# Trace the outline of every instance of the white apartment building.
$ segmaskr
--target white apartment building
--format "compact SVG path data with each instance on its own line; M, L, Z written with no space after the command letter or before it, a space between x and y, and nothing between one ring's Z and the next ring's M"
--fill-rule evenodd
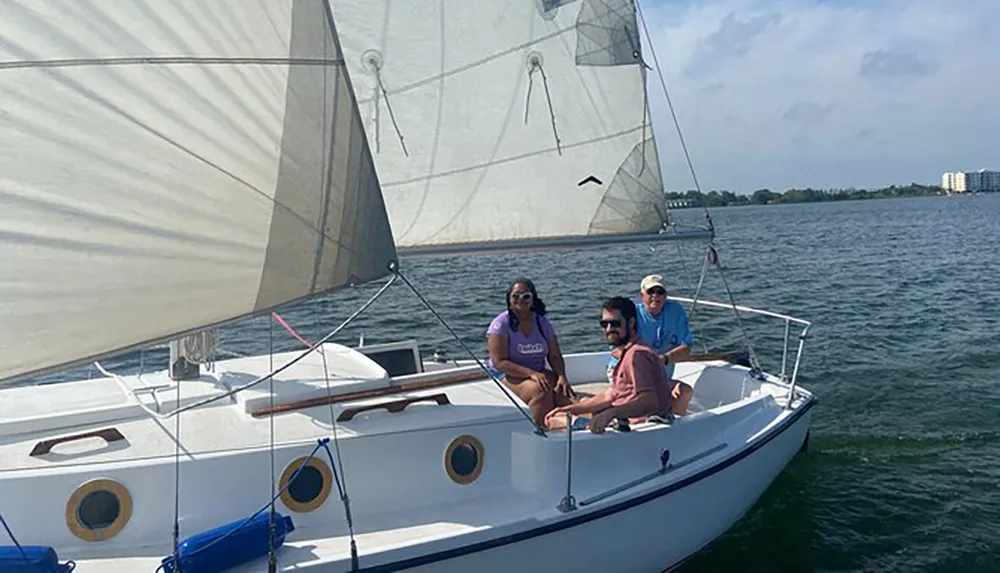
M961 193L967 191L965 173L961 172L945 172L942 177L942 188L949 193Z
M949 193L980 192L993 192L1000 191L1000 171L992 171L981 169L979 171L965 172L951 172L942 174L942 188Z

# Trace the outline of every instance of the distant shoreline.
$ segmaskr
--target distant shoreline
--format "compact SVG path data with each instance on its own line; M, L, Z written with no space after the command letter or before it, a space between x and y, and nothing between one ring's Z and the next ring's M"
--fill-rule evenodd
M912 183L905 186L893 186L877 189L815 189L811 188L799 189L790 189L783 192L776 192L769 189L760 189L749 195L741 195L728 191L711 191L705 194L694 191L666 193L669 207L674 208L699 207L714 207L783 204L807 203L875 199L939 196L946 194L942 187Z

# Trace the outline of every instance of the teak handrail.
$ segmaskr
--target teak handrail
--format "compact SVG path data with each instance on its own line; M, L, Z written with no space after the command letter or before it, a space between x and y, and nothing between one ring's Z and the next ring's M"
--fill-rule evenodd
M36 444L28 456L35 457L45 455L51 452L52 448L57 445L74 441L90 438L101 438L108 444L125 439L123 435L116 428L112 427L63 437L50 439L41 441Z
M445 393L439 393L437 394L401 399L393 401L354 407L345 409L337 418L337 422L344 422L352 420L357 414L372 410L385 409L391 413L398 413L404 410L408 406L414 403L425 401L432 401L439 405L449 405L450 401Z

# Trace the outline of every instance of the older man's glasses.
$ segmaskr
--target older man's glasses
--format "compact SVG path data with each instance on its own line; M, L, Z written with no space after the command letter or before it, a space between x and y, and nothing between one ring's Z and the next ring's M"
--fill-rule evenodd
M653 287L646 290L646 294L650 296L665 296L666 292L664 288L660 287Z
M601 328L606 330L609 326L616 329L622 325L622 321L619 319L602 320L599 321Z

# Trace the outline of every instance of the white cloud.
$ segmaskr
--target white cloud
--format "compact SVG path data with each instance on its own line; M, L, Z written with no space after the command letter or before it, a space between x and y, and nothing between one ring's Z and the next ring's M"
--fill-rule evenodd
M1000 36L993 33L1000 14L998 0L768 0L642 0L643 12L703 189L728 189L745 193L763 187L781 190L790 187L872 187L912 182L939 183L941 171L1000 167ZM693 188L655 71L650 76L650 92L666 186L670 189ZM654 59L647 48L645 58L652 67Z

